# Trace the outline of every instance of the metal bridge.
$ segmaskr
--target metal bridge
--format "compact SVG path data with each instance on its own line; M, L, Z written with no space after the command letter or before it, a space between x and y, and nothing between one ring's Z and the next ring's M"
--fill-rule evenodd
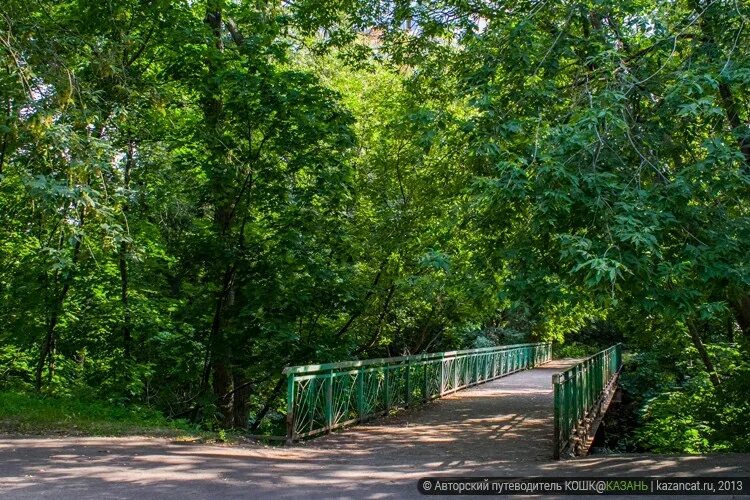
M283 370L287 377L287 442L294 442L319 436L349 425L371 423L343 434L340 439L367 439L371 434L366 431L377 428L376 434L402 434L405 417L411 422L411 433L430 433L432 428L442 426L446 432L468 424L482 426L475 417L481 415L487 423L530 419L538 425L514 426L515 432L528 433L528 439L522 440L523 446L545 451L555 457L587 454L593 436L612 398L622 364L621 345L617 344L583 360L552 360L550 343L533 343L419 355L292 367ZM445 404L427 405L431 400L447 398ZM454 412L452 406L462 409L459 415ZM413 408L426 405L421 411Z

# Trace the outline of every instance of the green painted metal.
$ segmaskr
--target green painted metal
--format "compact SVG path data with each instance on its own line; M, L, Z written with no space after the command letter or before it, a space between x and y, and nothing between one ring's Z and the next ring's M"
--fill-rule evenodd
M622 366L622 344L617 344L592 356L560 373L553 375L554 413L554 458L559 459L561 455L570 445L576 429L595 407L604 393L615 380Z
M293 441L314 436L348 425L389 413L393 409L422 404L450 393L545 363L551 359L551 346L547 343L535 343L398 357L290 367L282 371L287 377L287 441Z

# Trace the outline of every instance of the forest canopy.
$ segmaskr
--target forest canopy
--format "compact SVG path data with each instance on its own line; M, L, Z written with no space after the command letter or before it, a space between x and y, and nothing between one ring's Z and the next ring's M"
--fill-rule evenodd
M0 7L0 390L141 405L212 428L236 428L273 434L282 423L284 366L533 341L554 341L561 353L586 352L622 339L631 355L622 384L637 397L640 447L661 451L749 450L750 301L750 3L745 0L501 1L231 0L5 0Z

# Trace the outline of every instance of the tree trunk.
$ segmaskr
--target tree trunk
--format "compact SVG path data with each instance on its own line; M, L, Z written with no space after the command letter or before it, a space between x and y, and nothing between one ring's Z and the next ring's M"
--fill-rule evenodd
M55 330L58 319L58 313L53 311L47 324L46 334L41 346L40 353L35 372L35 387L37 391L41 391L42 385L42 378L44 367L47 362L48 358L54 358L53 350L55 345ZM50 370L54 368L53 360L50 363ZM52 377L51 372L47 383Z
M731 302L731 306L735 319L743 334L750 339L750 296L746 295Z
M718 84L721 101L727 116L727 120L734 133L741 132L743 121L739 114L739 110L730 87L725 83ZM745 164L744 168L746 173L750 173L750 136L743 135L738 138L738 146L745 160Z
M727 122L733 133L738 133L742 131L742 127L748 125L747 117L743 118L740 114L740 109L734 96L731 87L726 83L719 83L719 92L720 102L725 112ZM750 294L745 293L742 297L731 303L731 306L738 324L744 335L750 339ZM738 136L738 147L744 158L744 172L750 175L750 137L747 134ZM703 16L700 21L700 25L704 34L707 43L711 44L715 44L715 39L713 31L706 21L707 16Z
M219 69L216 58L208 57L205 62L210 77L202 99L204 117L207 128L208 147L211 153L210 164L212 168L209 174L212 181L212 199L214 207L214 224L215 234L223 248L229 240L226 235L232 225L233 213L228 206L230 184L223 174L226 152L220 138L223 110L220 84L215 75ZM218 276L219 292L216 298L214 314L208 341L206 363L203 378L203 388L207 385L209 374L212 378L211 386L220 414L221 425L226 428L232 428L234 420L232 404L233 398L230 353L224 329L224 318L227 301L234 278L234 262L227 262L223 273ZM212 29L214 49L223 52L222 29L224 0L208 0L204 22Z
M278 396L286 381L286 377L280 377L266 401L263 407L257 415L253 423L250 427L250 432L256 432L260 426L262 420L270 409L275 400Z
M700 357L705 367L711 381L715 388L721 384L713 364L710 359L703 343L695 326L692 322L688 321L687 323L687 327L693 344L697 350Z
M726 331L727 339L729 343L734 343L735 341L734 331L735 327L735 322L731 315L729 315L728 317L727 315L726 327Z
M355 351L353 355L359 355L373 347L379 338L382 330L382 325L389 308L391 300L395 292L395 284L390 286L382 308L373 332L369 340Z
M2 145L0 147L0 175L2 175L4 167L5 159L7 152L8 143L10 139L10 132L5 132L3 135ZM11 99L9 96L6 101L7 103L7 115L9 121L11 118Z
M229 267L225 271L221 284L221 288L216 299L215 310L207 347L208 353L206 370L204 374L204 388L210 372L212 379L212 388L221 416L222 425L231 428L233 424L232 405L232 381L230 369L230 355L223 329L224 313L228 293L231 288L234 275L233 267Z
M215 395L217 395L217 406L220 416L221 427L226 428L232 428L234 422L232 409L233 397L231 373L227 363L222 360L214 360L212 367L212 388Z
M387 265L387 259L384 259L374 279L363 300L361 305L358 310L351 314L347 322L339 329L335 335L336 337L340 337L345 334L356 319L364 313L369 303L369 301L374 294L381 277Z
M233 428L246 429L248 428L248 413L249 411L247 403L248 398L252 389L252 385L247 383L247 380L241 372L237 371L233 372L234 385L235 389L233 395Z
M63 305L72 284L72 270L67 276L63 278L63 287L51 305L49 318L44 339L40 348L40 353L35 372L35 386L37 391L41 391L42 385L42 374L46 363L48 366L48 383L51 382L54 372L54 356L56 345L56 328ZM72 251L71 265L76 265L80 251L82 235L76 241ZM80 226L82 227L84 223L83 211L80 218Z
M119 266L121 282L121 304L123 309L122 328L122 337L124 350L126 359L131 357L131 346L132 342L131 331L131 313L129 301L129 285L127 257L129 252L130 245L128 241L121 241L119 249ZM130 174L134 161L134 143L131 139L128 144L124 173L123 186L127 197L129 194ZM129 203L125 200L122 210L125 221L125 226L127 230L127 214L129 210Z

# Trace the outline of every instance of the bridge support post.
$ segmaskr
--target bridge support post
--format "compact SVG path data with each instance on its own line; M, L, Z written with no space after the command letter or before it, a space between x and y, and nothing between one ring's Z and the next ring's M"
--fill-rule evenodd
M287 374L287 408L286 425L287 427L286 444L292 444L294 440L294 428L295 426L294 409L295 404L294 374Z

